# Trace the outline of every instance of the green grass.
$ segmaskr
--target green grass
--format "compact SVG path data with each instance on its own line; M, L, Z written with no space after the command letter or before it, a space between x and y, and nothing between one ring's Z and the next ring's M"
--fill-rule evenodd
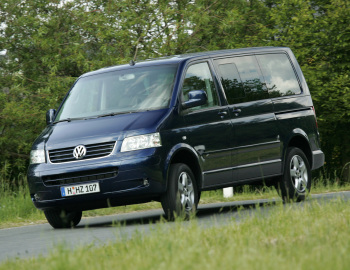
M26 182L24 181L20 182L19 188L15 191L12 191L9 186L2 181L0 181L0 229L4 228L27 225L32 224L45 223L47 222L43 213L43 212L35 208L31 200ZM201 198L200 204L205 204L209 203L235 201L251 199L257 199L279 197L273 188L264 188L256 189L246 186L243 191L235 194L234 197L225 199L221 190L203 192ZM161 208L161 204L158 202L151 202L149 203L124 206L100 209L83 212L83 217L90 217L126 213Z
M239 211L240 223L233 219L229 224L218 227L203 228L198 225L196 219L186 222L175 222L173 226L165 226L161 223L154 225L154 229L148 234L135 233L130 240L121 238L116 241L97 247L92 245L71 250L61 246L54 250L47 256L21 260L8 261L0 264L0 269L117 269L219 269L294 269L350 269L350 259L348 255L350 251L350 211L349 202L345 202L339 199L328 202L313 201L305 204L278 204L274 206L267 206L268 214L263 215L264 207L258 208L253 215L247 215L244 210ZM115 236L121 227L115 226Z
M45 218L42 212L36 209L33 204L30 197L27 185L23 178L19 179L18 183L18 187L13 190L9 185L9 183L4 181L0 178L0 228L10 227L23 225L34 224L39 222Z
M9 183L0 179L0 229L5 228L24 225L42 223L46 222L43 212L35 208L31 200L28 190L27 184L24 177L18 179L18 187L14 190L10 188ZM278 198L277 193L274 188L261 187L257 188L256 187L244 186L240 192L236 192L232 198L223 198L222 190L211 191L203 192L201 198L200 204L231 201ZM85 217L108 215L161 208L161 204L158 202L150 202L150 203L117 207L87 211L82 214ZM340 186L336 181L331 181L330 178L324 178L320 177L313 181L313 185L311 194L346 190L350 190L350 184L344 184Z

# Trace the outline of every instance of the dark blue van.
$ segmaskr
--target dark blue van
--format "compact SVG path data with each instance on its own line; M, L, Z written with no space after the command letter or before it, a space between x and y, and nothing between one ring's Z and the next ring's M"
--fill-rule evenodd
M43 210L49 223L55 228L78 225L84 210L146 202L153 200L160 201L167 216L195 213L201 191L259 182L275 185L284 200L304 200L311 188L311 171L322 166L324 162L324 155L320 148L315 112L309 90L297 61L289 48L275 47L263 47L188 54L105 68L82 75L67 94L57 111L52 109L47 112L47 126L33 144L28 172L28 179L31 197L36 207Z

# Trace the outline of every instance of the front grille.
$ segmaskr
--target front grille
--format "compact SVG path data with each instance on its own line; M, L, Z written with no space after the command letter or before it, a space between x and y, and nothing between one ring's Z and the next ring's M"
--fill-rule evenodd
M116 177L118 173L118 169L116 168L109 168L107 169L100 169L90 170L78 172L69 173L54 175L47 176L43 176L42 179L43 183L47 186L51 186L76 183L94 181L97 180L101 180L109 178Z
M111 154L113 150L115 143L116 142L108 142L106 143L101 143L95 144L85 145L86 149L86 154L81 160L96 158L107 156ZM52 164L53 163L58 163L74 161L78 160L74 158L73 153L75 147L71 147L67 148L63 148L59 149L49 150L49 158Z

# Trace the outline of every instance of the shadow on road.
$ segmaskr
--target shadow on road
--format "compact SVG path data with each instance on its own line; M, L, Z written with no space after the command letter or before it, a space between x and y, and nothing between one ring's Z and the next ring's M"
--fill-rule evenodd
M260 201L256 200L258 201L247 201L228 203L222 204L222 206L203 205L203 206L199 208L197 215L198 218L203 218L209 216L220 214L231 213L236 212L241 210L254 209L258 208L259 207L265 207L269 206L276 205L276 201L275 200L267 201L268 200Z
M144 212L133 213L123 214L113 216L101 217L101 220L97 221L95 217L92 222L87 221L76 227L75 229L93 228L101 228L117 226L134 226L154 224L158 223L173 222L167 220L162 210L156 209L158 210L151 210ZM231 202L199 205L197 212L196 218L200 220L212 216L221 215L229 213L234 213L240 210L254 209L258 207L262 207L271 206L276 204L276 200L253 200L251 201Z

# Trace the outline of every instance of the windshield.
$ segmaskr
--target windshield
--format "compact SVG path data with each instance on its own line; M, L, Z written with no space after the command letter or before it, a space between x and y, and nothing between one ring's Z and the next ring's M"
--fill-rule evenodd
M169 106L177 66L170 65L164 66L156 66L137 68L133 68L84 77L78 80L70 92L56 117L55 122L68 119L81 118L86 118L123 113L161 109Z

